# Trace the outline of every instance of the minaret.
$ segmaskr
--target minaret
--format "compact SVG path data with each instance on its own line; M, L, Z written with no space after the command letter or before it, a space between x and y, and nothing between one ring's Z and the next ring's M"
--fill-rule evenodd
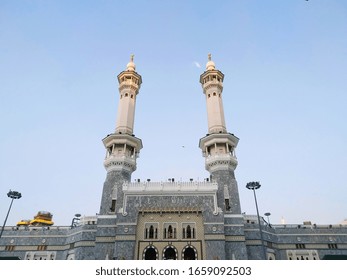
M236 136L227 132L224 115L222 96L224 75L221 71L217 70L214 63L211 59L211 55L209 53L205 71L200 77L200 82L202 85L206 100L208 121L208 134L200 140L199 146L202 150L205 161L205 167L213 181L217 183L218 187L217 192L217 202L219 210L218 216L224 223L223 233L225 242L219 245L221 248L225 248L225 259L247 259L247 253L245 241L244 226L244 219L241 211L239 195L237 183L234 172L237 166L237 159L235 153L235 149L239 140Z
M126 71L121 72L118 76L119 88L120 98L118 108L118 112L116 126L116 133L123 133L131 135L133 134L134 119L135 111L136 97L139 92L140 87L142 82L141 76L135 72L136 67L133 61L134 59L134 55L131 55L130 61L127 65Z
M134 56L132 54L130 61L127 65L126 70L121 72L118 76L119 88L119 101L117 119L115 132L109 135L103 139L103 143L106 149L106 156L104 161L104 165L107 171L107 176L104 185L100 208L100 215L105 215L115 213L122 205L122 186L125 181L131 181L131 173L136 170L136 159L142 146L142 141L134 136L133 132L136 98L142 82L141 76L135 71L136 67L133 61Z
M200 140L199 146L202 150L205 161L205 167L212 177L218 184L218 205L221 209L221 211L236 214L241 214L239 197L237 183L235 179L234 172L237 165L237 159L235 153L235 149L238 143L238 138L232 134L228 133L226 129L222 97L224 74L220 71L216 69L215 64L211 59L211 54L209 54L205 72L200 77L200 82L202 85L206 100L208 121L208 134Z

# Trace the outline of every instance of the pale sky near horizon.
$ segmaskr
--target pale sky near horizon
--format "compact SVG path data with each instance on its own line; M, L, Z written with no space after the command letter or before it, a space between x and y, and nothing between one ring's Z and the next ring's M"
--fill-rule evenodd
M347 2L338 0L188 1L10 1L4 0L0 5L0 224L5 218L10 201L6 195L9 189L20 191L24 197L14 203L7 225L14 225L19 219L30 219L40 210L51 211L56 225L69 225L75 213L94 216L98 211L106 172L103 166L105 151L101 139L114 131L118 102L117 75L124 70L131 54L135 54L134 62L143 81L137 100L134 132L144 143L132 179L165 181L169 178L186 181L192 178L200 181L209 176L204 167L204 160L198 147L199 139L207 134L207 119L206 106L199 79L207 61L207 54L211 53L217 68L225 74L223 98L227 130L241 139L236 151L239 163L235 173L239 186L242 212L256 214L253 196L244 186L250 181L260 181L262 186L257 192L260 214L271 212L270 222L278 224L283 217L286 223L301 223L308 220L318 224L337 224L347 218L347 184L345 180L347 156Z

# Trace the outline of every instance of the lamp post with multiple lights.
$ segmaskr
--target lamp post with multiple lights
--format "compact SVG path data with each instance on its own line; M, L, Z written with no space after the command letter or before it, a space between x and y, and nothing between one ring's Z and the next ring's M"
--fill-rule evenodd
M16 191L12 191L10 190L7 194L8 197L11 198L11 202L6 216L5 220L0 233L0 239L2 235L8 218L13 202L14 199L20 199L22 197L21 193L20 193Z
M262 246L263 257L265 261L266 259L266 251L264 243L262 230L261 226L259 213L255 190L260 188L260 186L261 186L259 182L250 182L246 184L246 188L252 190L254 190L253 191L255 202L257 214L259 229L260 233L260 237Z

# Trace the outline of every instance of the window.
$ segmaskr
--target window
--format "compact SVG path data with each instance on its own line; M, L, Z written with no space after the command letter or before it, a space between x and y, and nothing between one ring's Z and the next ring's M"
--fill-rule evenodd
M183 225L182 234L182 238L185 239L195 239L195 228L193 224L189 225Z
M158 237L158 230L157 225L149 224L151 225L146 225L145 227L144 238L147 239L157 239Z
M116 200L114 199L112 199L112 203L110 209L111 212L115 212L116 202Z
M39 245L37 248L38 251L43 251L47 250L47 245Z
M231 208L229 203L229 199L225 199L225 209L226 211L230 211Z
M177 232L176 225L172 224L168 224L164 225L164 239L176 239L177 237Z
M5 251L14 251L15 247L14 245L9 245L5 246Z
M154 227L151 225L149 229L149 239L153 239L154 237Z
M328 244L328 248L331 249L338 249L337 244Z
M187 238L192 238L192 231L190 225L188 225L187 228Z
M296 249L305 249L305 244L296 244Z
M173 238L174 234L174 231L171 225L168 227L168 233L167 231L168 235L167 238Z

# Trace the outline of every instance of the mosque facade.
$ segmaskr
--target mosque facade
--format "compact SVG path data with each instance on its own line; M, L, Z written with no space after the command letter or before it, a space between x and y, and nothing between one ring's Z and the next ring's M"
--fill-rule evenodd
M206 102L208 121L208 133L200 139L199 146L205 161L205 167L211 176L202 182L177 182L173 179L167 182L131 181L131 175L136 169L136 162L142 147L142 140L134 136L135 107L142 81L132 57L125 70L117 76L119 84L119 101L115 131L102 139L106 152L104 163L106 174L98 216L83 216L78 224L66 227L62 226L28 227L8 226L4 228L0 241L0 259L50 260L161 260L165 259L184 260L252 260L259 259L300 260L347 259L347 224L329 225L318 225L307 222L301 225L272 225L254 215L246 215L242 212L235 172L238 162L235 153L239 139L226 128L222 96L224 75L216 66L209 55L205 71L199 76Z

